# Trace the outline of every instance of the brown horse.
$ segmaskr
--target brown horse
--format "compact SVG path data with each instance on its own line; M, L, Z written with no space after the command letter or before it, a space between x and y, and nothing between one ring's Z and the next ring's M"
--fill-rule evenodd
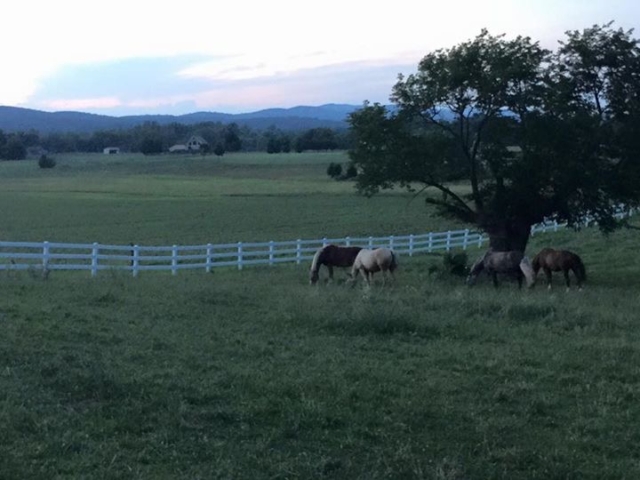
M325 265L329 273L329 279L333 280L333 267L351 267L357 255L362 249L362 247L342 247L330 244L319 249L314 256L310 270L310 284L313 285L317 283L319 279L319 272L321 265Z
M468 285L473 285L481 272L485 271L491 275L495 287L498 287L497 274L507 274L516 277L520 288L522 287L523 278L526 278L527 287L532 287L535 282L535 275L531 263L528 258L524 256L523 252L516 251L498 252L490 250L474 263L466 280Z
M575 277L579 289L582 289L582 284L586 279L586 272L585 267L580 257L576 254L570 251L564 250L557 250L550 248L543 248L534 258L532 264L534 272L536 276L541 268L543 269L547 279L548 288L551 289L552 277L552 272L562 271L565 278L567 289L570 289L570 283L569 272L572 271Z
M393 272L398 268L398 259L396 254L391 250L387 248L377 248L372 250L368 249L363 249L359 252L354 261L351 273L351 279L354 287L359 273L362 272L368 286L370 285L373 274L377 272L381 271L383 276L383 284L387 282L385 275L387 271L393 279Z

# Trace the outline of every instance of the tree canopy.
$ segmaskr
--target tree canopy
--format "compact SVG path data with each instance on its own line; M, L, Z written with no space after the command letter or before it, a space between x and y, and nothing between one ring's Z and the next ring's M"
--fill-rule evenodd
M612 231L617 225L614 215L619 205L636 206L640 200L640 49L632 31L625 31L606 24L568 33L555 52L548 51L528 37L506 38L502 35L494 36L483 30L475 39L427 54L420 62L416 73L399 77L391 95L394 108L368 103L349 117L355 146L348 152L359 173L356 188L369 196L381 190L401 186L412 190L425 189L426 200L438 207L439 213L476 225L489 234L492 247L500 250L525 249L532 224L552 218L578 227L585 215L592 215L604 231ZM466 190L450 186L458 179L470 185Z

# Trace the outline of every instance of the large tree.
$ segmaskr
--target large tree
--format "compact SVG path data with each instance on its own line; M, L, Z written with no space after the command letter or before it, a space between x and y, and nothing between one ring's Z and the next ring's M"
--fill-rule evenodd
M489 234L491 247L500 250L525 250L532 224L548 219L565 220L577 227L587 214L593 216L603 230L613 230L617 225L613 214L619 205L636 206L640 199L640 50L630 31L616 30L608 24L569 33L556 52L547 51L528 37L509 39L483 31L473 40L427 54L419 64L417 72L406 77L400 76L390 96L395 108L367 103L349 117L355 145L348 153L360 172L357 181L359 191L368 195L399 185L410 189L425 188L427 201L437 206L440 213L476 225ZM467 190L451 187L453 180L466 180Z

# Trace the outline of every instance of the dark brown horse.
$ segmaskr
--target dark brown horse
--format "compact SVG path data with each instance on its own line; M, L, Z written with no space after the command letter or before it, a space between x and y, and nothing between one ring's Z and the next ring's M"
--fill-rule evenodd
M329 272L329 279L333 279L333 267L351 267L357 255L363 249L360 247L342 247L330 244L319 249L314 256L310 270L310 285L316 284L319 279L319 270L321 265L325 265Z
M551 289L552 277L552 272L562 271L565 278L567 289L570 289L570 283L569 272L572 271L575 277L579 289L582 289L582 284L586 279L586 273L584 265L580 257L576 254L570 251L564 250L557 250L550 248L543 248L534 258L532 264L535 276L542 268L546 276L548 288Z

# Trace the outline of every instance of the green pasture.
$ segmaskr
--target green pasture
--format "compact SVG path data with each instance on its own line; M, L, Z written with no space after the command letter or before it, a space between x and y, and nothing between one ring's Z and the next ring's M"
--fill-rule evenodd
M530 241L529 254L544 246L564 247L580 253L587 267L587 288L566 292L558 274L551 292L541 285L523 291L505 279L496 290L485 279L472 288L445 270L442 253L401 258L395 284L349 287L339 270L334 284L309 287L306 264L195 272L145 272L135 279L123 272L52 272L46 281L29 271L0 273L0 478L5 479L493 479L630 479L640 477L640 265L638 232L626 229L606 237L591 229L538 234ZM367 200L353 195L349 183L329 181L324 172L327 163L341 157L336 154L294 161L294 155L267 162L262 158L184 159L181 173L170 158L62 158L54 171L40 172L35 165L0 163L1 201L17 208L3 209L3 236L18 239L92 240L167 243L285 238L356 234L352 229L383 234L446 229L448 222L430 217L423 204L397 192ZM336 216L332 225L316 215L348 207L351 212ZM198 222L191 210L213 217L217 222ZM470 259L482 252L471 248Z
M402 191L369 198L356 195L353 182L332 180L325 173L330 162L347 163L348 159L344 152L303 154L239 154L222 156L169 156L145 157L141 155L74 155L56 157L58 165L52 170L40 170L34 161L0 162L0 203L5 206L0 235L4 240L20 241L98 242L103 243L156 245L218 243L242 241L278 241L311 238L422 233L454 228L453 223L432 216L422 200Z

